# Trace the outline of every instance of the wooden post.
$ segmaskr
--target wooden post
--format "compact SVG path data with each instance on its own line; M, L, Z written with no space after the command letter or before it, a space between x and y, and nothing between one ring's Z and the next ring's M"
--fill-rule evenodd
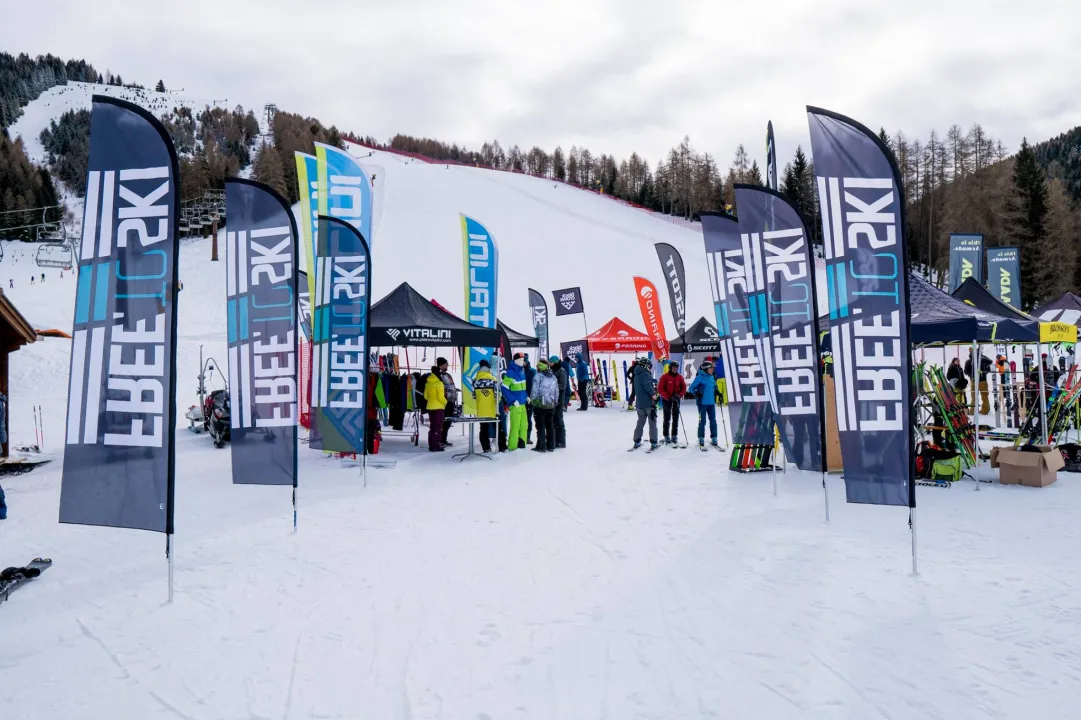
M218 261L218 224L217 220L213 220L211 225L212 237L212 252L211 261L215 262Z

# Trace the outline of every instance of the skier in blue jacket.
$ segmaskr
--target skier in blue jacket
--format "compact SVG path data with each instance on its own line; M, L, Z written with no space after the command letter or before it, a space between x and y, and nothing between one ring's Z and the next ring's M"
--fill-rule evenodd
M503 379L502 390L502 396L509 408L509 429L507 441L508 451L526 448L526 405L528 397L526 390L526 383L524 366L525 360L522 353L516 353L513 357L513 361L508 367Z
M698 434L698 440L700 448L704 449L705 425L708 417L710 426L711 444L719 448L716 412L716 399L717 387L714 375L714 364L709 361L704 361L700 366L694 380L688 388L688 392L695 396L699 413Z
M575 367L575 372L580 403L579 411L586 411L588 407L589 393L588 393L590 377L589 366L580 352L576 356L577 363Z
M526 384L526 390L527 398L532 398L533 384L537 371L531 364L528 353L524 353L524 357L525 363L524 368ZM526 435L526 444L532 444L531 436L533 425L533 407L531 403L526 403L526 416L527 420Z

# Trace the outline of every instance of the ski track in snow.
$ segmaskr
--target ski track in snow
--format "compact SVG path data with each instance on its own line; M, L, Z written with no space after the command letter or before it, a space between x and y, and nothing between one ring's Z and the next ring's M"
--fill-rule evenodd
M729 474L726 456L664 448L649 456L625 452L635 417L614 408L567 413L568 449L550 455L518 452L462 464L388 436L384 445L398 467L370 472L366 490L353 470L302 446L298 533L293 533L288 489L229 484L229 456L178 420L175 559L176 599L168 606L164 539L158 534L57 524L69 341L48 338L11 355L11 438L14 446L33 443L32 405L41 405L50 463L26 475L2 478L12 512L0 525L0 566L49 555L55 566L0 607L0 716L5 720L291 719L738 718L853 720L1070 718L1081 686L1081 581L1073 549L1081 538L1081 483L1069 473L1047 489L961 483L949 491L918 487L921 576L911 577L905 509L845 505L842 480L829 477L833 522L823 522L820 477L789 470L773 497L769 474ZM524 290L582 284L595 323L617 313L634 323L637 307L626 277L655 272L656 259L642 235L676 243L689 261L701 250L691 234L589 193L552 189L566 213L552 213L544 180L391 160L382 153L387 193L373 266L394 269L374 278L377 298L405 279L454 310L462 309L459 209L485 221L502 246L501 317L513 327L529 327ZM178 360L178 412L194 402L200 343L208 357L225 358L224 263L210 264L208 240L182 243ZM0 281L17 306L39 327L70 328L76 278L47 269L47 282L29 286L33 248L6 243ZM708 314L708 282L693 275L689 315ZM610 266L589 276L572 261L579 245ZM580 318L558 318L555 339L578 337ZM408 199L427 197L426 212L415 212ZM567 252L538 256L536 247L554 245Z

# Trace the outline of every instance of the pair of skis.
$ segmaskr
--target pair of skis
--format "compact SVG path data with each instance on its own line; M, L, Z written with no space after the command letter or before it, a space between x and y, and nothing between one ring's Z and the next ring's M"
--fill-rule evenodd
M27 565L22 567L10 567L0 572L0 603L4 602L16 589L38 577L43 572L50 567L52 563L51 559L36 558Z
M685 444L671 443L658 443L655 447L651 445L649 447L639 442L639 444L631 447L627 452L632 452L642 447L646 447L645 453L651 453L659 449L666 447L670 447L680 449L685 449L689 446Z

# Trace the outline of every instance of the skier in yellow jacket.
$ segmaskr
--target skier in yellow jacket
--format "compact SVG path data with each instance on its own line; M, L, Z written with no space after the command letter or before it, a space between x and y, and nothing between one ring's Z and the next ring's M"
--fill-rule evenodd
M447 403L444 384L441 378L438 366L432 366L430 374L425 382L424 393L429 420L428 444L430 452L444 451L442 443L442 430L445 410Z
M479 368L473 379L473 394L476 401L476 417L495 419L497 414L498 385L490 370L490 362L483 358L479 363ZM495 423L480 423L480 442L484 452L491 452L491 436L495 429Z

